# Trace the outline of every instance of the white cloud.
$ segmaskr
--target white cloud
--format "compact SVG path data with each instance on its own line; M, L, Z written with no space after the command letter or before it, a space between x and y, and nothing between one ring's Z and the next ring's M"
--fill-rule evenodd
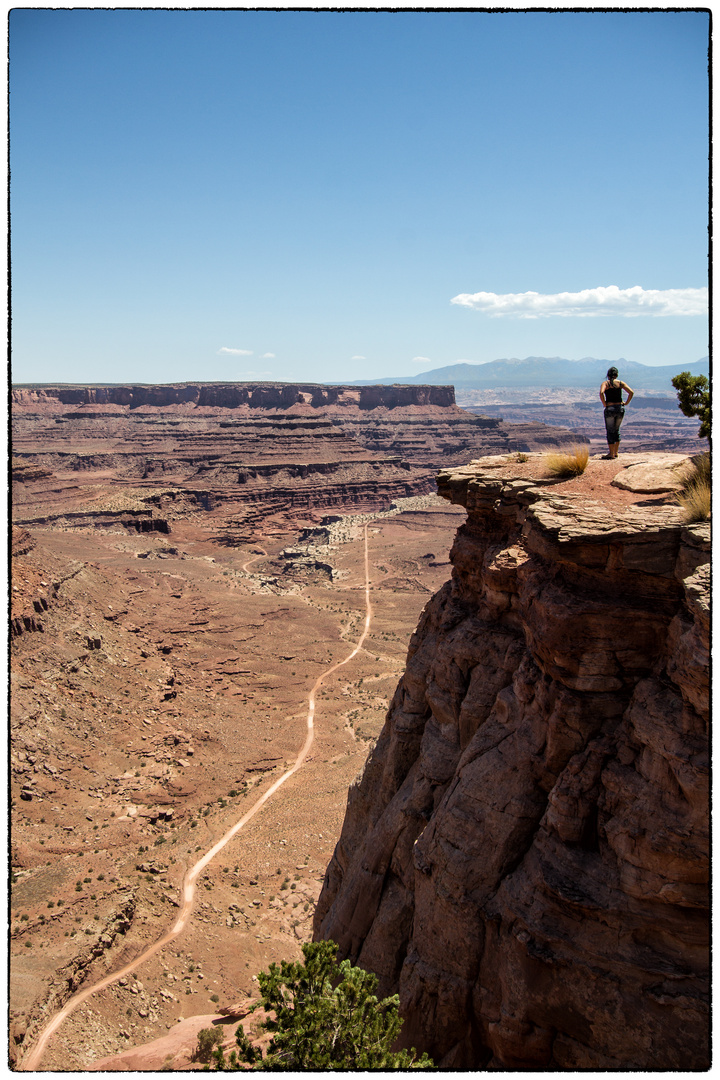
M262 359L271 359L275 358L275 354L268 352L259 357Z
M429 358L420 356L412 357L412 363L419 363L423 364L430 363L434 362Z
M687 316L708 314L708 290L704 288L692 289L646 290L639 286L623 289L613 286L604 286L572 293L542 294L535 292L500 294L489 292L480 292L473 294L460 294L452 299L451 303L481 311L493 317L510 316L526 319L554 316L571 317L619 316L623 317L650 316Z
M272 376L272 371L245 371L237 373L237 378L245 378L256 379L258 378Z
M245 356L249 356L254 355L252 351L241 349L223 346L218 350L218 354L225 354Z
M360 355L355 355L351 357L351 360L364 360L368 359L364 356Z

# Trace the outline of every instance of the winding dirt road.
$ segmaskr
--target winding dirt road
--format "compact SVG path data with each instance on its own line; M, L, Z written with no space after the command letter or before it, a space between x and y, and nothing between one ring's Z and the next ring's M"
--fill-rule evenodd
M50 1039L62 1024L86 999L137 969L143 963L180 935L188 924L194 903L197 879L208 864L257 813L284 783L299 770L306 759L314 740L314 722L317 692L324 681L337 670L351 661L361 649L369 630L372 614L370 595L370 582L367 522L364 531L365 598L366 613L363 631L351 653L343 660L333 665L318 677L311 689L308 697L307 734L304 744L293 766L280 776L235 824L187 871L183 882L181 907L177 920L169 930L131 962L71 997L60 1011L52 1018L39 1037L37 1043L24 1057L19 1066L20 1071L39 1071L43 1055ZM242 568L246 573L251 564L268 555L264 552L245 563Z

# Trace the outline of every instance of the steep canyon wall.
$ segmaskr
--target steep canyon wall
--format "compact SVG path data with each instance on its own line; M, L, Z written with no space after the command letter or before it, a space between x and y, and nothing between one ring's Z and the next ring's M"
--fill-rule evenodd
M418 406L455 407L454 389L450 386L330 386L314 384L270 383L183 383L160 385L100 385L18 386L12 389L12 405L115 405L133 408L179 406L224 408L235 409L246 406L251 409L267 409L286 410L296 406L308 405L314 409L332 406L351 409L367 409Z
M504 475L497 459L440 473L439 492L469 513L453 544L453 577L429 603L411 641L407 663L379 740L349 794L346 817L316 911L314 936L338 941L341 954L378 973L383 993L400 992L404 1044L427 1050L442 1068L699 1069L708 1068L708 660L709 524L685 526L678 509L668 505L602 505L522 477Z

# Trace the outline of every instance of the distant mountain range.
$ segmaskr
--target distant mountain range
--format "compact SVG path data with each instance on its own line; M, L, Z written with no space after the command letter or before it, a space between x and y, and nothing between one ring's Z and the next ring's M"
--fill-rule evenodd
M500 359L481 365L460 363L420 373L416 376L356 381L354 385L420 384L431 385L454 385L457 390L486 389L497 387L599 387L612 363L619 369L620 378L635 389L665 391L670 395L674 394L671 378L683 370L695 375L709 375L709 356L695 362L665 366L651 366L625 360L609 361L605 359L585 358L575 361L557 357L528 357L524 359Z

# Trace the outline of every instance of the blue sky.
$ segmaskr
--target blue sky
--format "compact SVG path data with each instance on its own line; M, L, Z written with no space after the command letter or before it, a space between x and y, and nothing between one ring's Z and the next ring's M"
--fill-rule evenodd
M337 382L406 375L457 362L532 355L616 358L663 364L693 362L708 352L703 290L707 285L708 156L707 13L447 12L180 11L15 9L10 15L10 120L13 382L95 382L269 379Z

